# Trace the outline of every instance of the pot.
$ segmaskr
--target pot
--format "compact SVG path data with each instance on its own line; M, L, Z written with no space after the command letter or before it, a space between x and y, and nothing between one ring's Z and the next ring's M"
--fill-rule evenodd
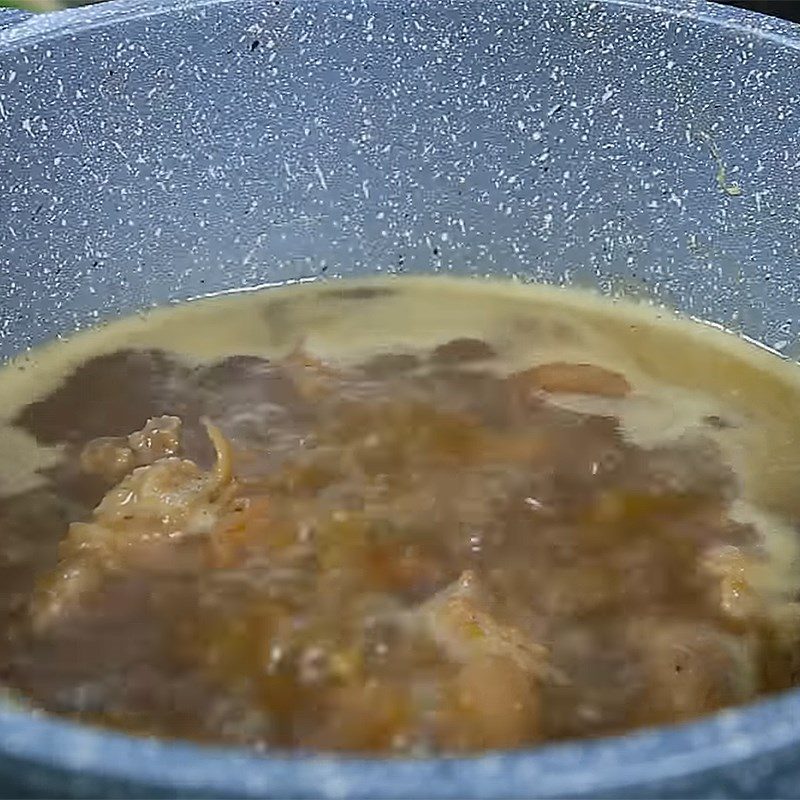
M791 356L800 334L800 28L745 12L689 0L570 2L301 2L290 0L119 0L36 18L0 11L0 358L106 317L166 302L255 285L378 272L447 272L593 286L604 293L641 295L745 334ZM0 704L0 774L4 795L426 798L800 796L800 693L790 693L686 725L635 732L628 736L457 759L389 760L255 752L134 738Z

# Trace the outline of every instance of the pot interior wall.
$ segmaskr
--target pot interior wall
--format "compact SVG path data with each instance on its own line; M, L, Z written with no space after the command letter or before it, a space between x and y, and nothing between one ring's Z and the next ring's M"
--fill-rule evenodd
M655 298L692 314L726 324L791 353L800 325L795 313L800 291L796 270L800 248L800 139L797 114L800 73L799 52L779 37L669 11L611 2L298 4L284 0L176 4L168 14L147 3L110 4L81 25L83 10L30 21L0 34L0 357L103 316L219 290L325 275L437 270L575 283Z

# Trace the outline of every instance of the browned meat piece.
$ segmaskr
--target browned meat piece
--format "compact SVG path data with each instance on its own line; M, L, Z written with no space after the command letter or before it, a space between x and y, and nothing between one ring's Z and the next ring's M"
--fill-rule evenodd
M134 455L126 440L120 437L102 437L93 440L86 444L80 453L80 465L83 472L99 476L113 482L118 481L135 467Z
M663 619L639 619L630 627L631 647L640 655L644 684L638 710L641 723L652 723L686 720L731 705L745 702L754 696L758 687L756 656L751 641L747 638L724 632L705 623Z
M233 491L230 446L216 427L206 422L207 430L217 453L216 463L211 473L206 473L191 461L171 456L137 468L106 494L93 513L91 521L73 523L60 547L60 561L55 571L39 586L31 605L34 627L41 630L58 618L83 594L100 583L106 573L137 561L141 547L145 550L176 535L210 532Z
M536 681L513 659L506 656L484 655L467 662L459 671L448 694L449 705L440 714L436 733L439 746L444 750L459 751L516 747L540 737L540 693Z
M789 599L780 591L776 592L769 582L775 567L755 555L743 553L739 548L730 546L714 550L704 558L703 567L719 582L710 586L721 611L730 624L741 631L755 632L769 640L775 656L782 652L782 658L794 663L799 659L796 654L800 639L800 603Z
M311 736L307 745L321 749L369 751L374 750L390 750L397 744L402 743L410 719L411 707L409 697L408 685L372 679L362 684L347 685L334 690L328 695L326 705L327 719Z
M491 601L471 571L465 571L459 579L422 605L419 610L425 632L437 643L447 658L459 666L454 678L444 689L444 702L438 714L436 737L443 748L457 751L515 746L537 738L539 734L540 683L542 679L555 677L548 663L549 652L517 628L500 622L491 614Z
M177 455L180 449L181 435L181 421L178 417L166 415L149 419L142 430L134 432L128 436L128 445L134 454L137 465L150 464L159 459Z
M574 364L563 362L554 362L540 365L514 374L509 378L513 386L521 391L532 390L550 393L583 394L612 398L626 397L632 389L624 376L619 373L590 364Z
M541 677L548 673L547 661L548 653L547 649L533 641L517 628L499 623L488 609L489 600L472 571L465 571L456 582L440 592L421 606L419 612L425 629L453 662L468 663L478 658L497 657L509 659L527 674Z
M304 350L299 346L284 359L283 365L299 396L305 401L320 401L333 393L337 386L337 381L341 376L340 371Z
M461 338L452 340L435 348L432 354L431 359L434 363L448 365L492 359L496 354L492 347L483 340L471 338Z
M733 547L719 548L707 555L703 564L709 574L719 580L716 585L712 582L710 588L717 593L720 609L724 615L734 622L745 623L763 615L763 605L753 586L753 572L759 569L756 558L746 556L740 549Z
M157 460L178 454L180 446L181 420L173 416L161 416L149 419L142 430L134 432L127 437L100 437L89 442L83 449L80 456L81 467L85 472L98 475L116 482L135 467L151 464Z

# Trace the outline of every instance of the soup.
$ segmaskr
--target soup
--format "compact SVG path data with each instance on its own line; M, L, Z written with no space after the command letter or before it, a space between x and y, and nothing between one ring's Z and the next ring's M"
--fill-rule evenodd
M800 374L796 367L732 335L650 308L560 289L437 278L405 278L295 286L205 299L121 320L23 355L0 372L0 624L0 680L18 697L49 712L142 734L253 746L417 755L514 747L685 720L795 685L800 648L800 569L796 526L800 511Z

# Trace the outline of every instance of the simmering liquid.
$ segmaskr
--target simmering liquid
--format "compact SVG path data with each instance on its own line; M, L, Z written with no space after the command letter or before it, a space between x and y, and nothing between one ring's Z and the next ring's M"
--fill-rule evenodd
M526 746L546 740L598 735L691 718L794 685L800 656L800 546L800 372L797 367L729 334L649 308L558 289L438 278L405 278L286 287L196 301L119 321L29 353L0 371L0 681L28 703L55 713L139 733L270 747L425 754Z

